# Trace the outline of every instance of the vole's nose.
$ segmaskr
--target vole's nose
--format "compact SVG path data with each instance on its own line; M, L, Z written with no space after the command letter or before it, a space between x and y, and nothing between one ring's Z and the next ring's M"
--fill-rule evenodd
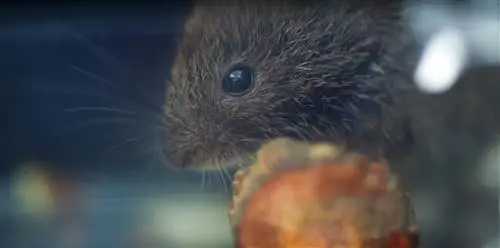
M178 153L170 152L166 152L165 156L167 162L169 166L176 168L187 168L191 166L192 166L194 158L193 153L194 152L182 152L184 153L176 152Z
M178 165L179 167L184 168L190 167L193 164L194 160L193 162L194 153L189 151L181 155L180 154L178 161L179 159Z
M168 123L164 124L166 128L163 131L161 139L162 141L162 155L167 166L175 168L187 168L195 165L196 156L200 149L200 134L192 123L183 119L168 119Z

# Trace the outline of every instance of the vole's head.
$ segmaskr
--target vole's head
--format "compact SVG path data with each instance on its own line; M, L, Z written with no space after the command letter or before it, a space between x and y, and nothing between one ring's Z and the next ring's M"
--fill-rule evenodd
M255 151L265 140L280 136L286 136L304 139L341 141L348 143L366 137L367 129L370 137L383 135L380 125L381 114L391 100L388 91L389 77L397 78L398 70L390 54L395 46L389 44L400 30L399 8L383 4L378 7L367 1L316 1L297 4L286 2L267 3L254 1L209 2L206 6L201 2L196 5L191 17L186 23L184 36L180 43L167 88L164 110L165 119L164 154L173 166L204 168L237 164L246 155Z

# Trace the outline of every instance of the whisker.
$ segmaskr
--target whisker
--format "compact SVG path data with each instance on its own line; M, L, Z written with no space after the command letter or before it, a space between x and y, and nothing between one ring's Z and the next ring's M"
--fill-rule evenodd
M248 143L257 143L262 142L258 139L254 138L242 138L238 139L238 141Z
M83 89L75 87L69 87L66 85L43 84L39 83L37 84L29 84L25 86L27 90L33 91L37 93L41 90L48 92L57 94L63 96L72 97L76 96L92 98L102 99L107 101L116 102L117 105L122 104L128 108L133 109L135 108L149 113L156 116L162 116L161 110L154 108L142 106L145 105L136 101L136 100L115 94L110 93L102 90L97 90Z
M127 108L132 109L138 109L142 111L148 112L153 115L160 116L161 111L146 107L138 103L131 99L113 94L100 90L93 90L79 89L75 87L71 88L64 85L42 84L30 84L24 89L38 93L41 90L48 92L48 93L57 94L57 96L70 97L72 98L77 97L91 98L104 100L108 101L114 105L122 105Z
M231 181L232 183L232 177L228 171L227 168L222 168L223 171L228 178L230 183Z
M207 169L203 169L202 175L201 186L200 188L203 189L205 184L206 170Z
M216 164L218 173L219 173L219 176L225 190L225 192L228 192L228 190L225 179L222 172L219 164Z
M89 71L85 70L80 67L76 66L71 66L70 69L73 70L74 70L92 79L94 79L100 82L106 83L111 85L117 88L120 88L118 83L115 82L98 75Z
M88 111L113 113L118 114L122 114L130 118L135 118L145 122L146 123L153 123L156 125L166 122L166 117L160 113L155 112L157 111L146 109L147 108L136 110L138 111L129 110L121 108L117 108L101 106L96 106L94 107L90 106L88 107L78 107L66 109L65 108L64 112L69 113L83 112ZM139 113L141 112L147 112L145 113Z
M124 146L141 140L150 135L139 135L137 136L136 136L126 139L111 147L106 151L104 152L103 156L105 155L109 156L112 152Z
M100 98L110 100L110 98L127 103L132 103L124 98L110 93L103 90L89 90L80 88L72 87L68 87L68 85L44 83L32 83L23 86L28 90L33 91L37 93L41 90L52 93L61 94L69 96L80 96L85 97Z
M82 107L77 107L65 109L62 111L67 113L76 112L82 112L89 111L109 113L124 114L123 118L128 118L132 120L135 120L140 123L149 124L157 129L163 130L166 128L161 123L165 123L165 119L166 117L152 110L150 112L152 113L140 113L137 111L129 110L121 108L108 107L104 106L86 106Z
M104 91L77 89L73 89L64 85L39 85L41 84L35 85L31 84L29 88L30 90L41 89L55 92L59 94L61 93L69 95L76 95L101 98L107 100L113 100L117 102L112 105L124 105L123 107L103 106L87 106L64 109L63 111L67 113L73 112L96 111L107 112L111 113L112 112L135 117L135 118L141 120L139 122L145 123L146 122L159 122L152 125L159 126L159 123L165 123L165 116L161 111L154 108L143 106L133 100L111 94ZM81 124L78 126L85 126L85 124Z
M70 112L89 111L94 111L113 112L120 113L129 115L138 116L138 114L134 112L116 108L108 107L77 107L73 108L70 108L62 110L65 112Z
M165 118L164 116L158 113L155 113L155 111L151 111L150 115L146 114L139 114L138 111L126 110L127 109L109 107L103 106L89 106L87 107L77 107L65 109L63 111L68 113L71 112L82 112L89 111L102 112L117 113L127 115L131 117L135 117L141 119L146 119L149 121L163 122Z
M144 149L142 153L141 151L140 154L149 154L153 152L160 152L162 151L162 147L155 146L151 146L151 149Z
M107 117L105 118L99 118L87 121L81 122L80 122L76 125L70 126L69 128L63 129L58 132L53 133L52 135L57 136L64 135L70 132L77 130L77 129L92 126L97 126L105 124L110 124L131 125L148 124L142 120L124 117Z
M126 69L125 65L108 51L108 50L94 42L78 31L73 27L62 20L58 18L54 19L57 20L59 25L67 32L73 36L77 40L88 46L91 50L93 52L100 58L104 60L120 71L120 72L125 74ZM120 86L116 84L111 85L117 88L120 88Z
M207 174L208 178L208 183L211 188L212 185L212 180L213 174L211 173L209 173Z

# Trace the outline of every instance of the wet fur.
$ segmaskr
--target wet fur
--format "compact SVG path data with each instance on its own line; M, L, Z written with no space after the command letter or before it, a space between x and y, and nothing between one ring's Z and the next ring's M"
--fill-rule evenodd
M399 16L400 10L399 1L381 1L374 5L367 1L351 1L273 2L231 1L230 3L201 1L196 6L190 19L186 22L184 36L179 45L177 55L168 85L164 111L166 118L165 156L175 165L190 167L228 164L227 159L236 158L235 162L261 145L264 140L280 136L289 136L303 139L335 141L376 156L384 154L406 142L404 118L394 117L400 113L394 107L404 93L395 93L411 86L408 75L415 63L415 51L408 32ZM239 97L231 97L222 92L221 85L222 77L230 66L242 61L255 69L256 83L249 94Z

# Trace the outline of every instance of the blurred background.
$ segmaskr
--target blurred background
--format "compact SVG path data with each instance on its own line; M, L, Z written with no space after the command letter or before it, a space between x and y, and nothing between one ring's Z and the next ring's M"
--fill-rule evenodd
M180 37L180 29L191 2L171 1L167 3L37 4L4 5L0 9L0 103L0 246L16 248L27 247L176 247L231 247L231 238L225 212L230 193L228 174L184 172L166 168L157 154L154 132L154 113L160 110L169 64L174 54L174 44ZM425 49L415 79L421 89L437 96L453 88L469 67L500 66L500 9L497 0L473 1L418 1L406 13ZM465 231L483 242L485 247L500 247L495 237L498 232L498 189L500 146L479 136L472 147L459 149L479 150L482 156L475 158L481 183L490 191L486 210L465 208L466 224L458 224L448 208L468 199L454 196L452 205L444 203L447 192L415 186L415 200L424 235L423 247L443 247L439 240L453 238L466 247L459 239ZM436 177L446 181L448 171L461 169L446 167ZM421 183L428 179L427 174L414 175ZM488 212L487 219L476 217L477 211ZM450 227L482 227L456 230ZM468 142L459 139L454 142L462 145ZM435 64L443 66L437 72ZM451 153L436 156L456 156Z

